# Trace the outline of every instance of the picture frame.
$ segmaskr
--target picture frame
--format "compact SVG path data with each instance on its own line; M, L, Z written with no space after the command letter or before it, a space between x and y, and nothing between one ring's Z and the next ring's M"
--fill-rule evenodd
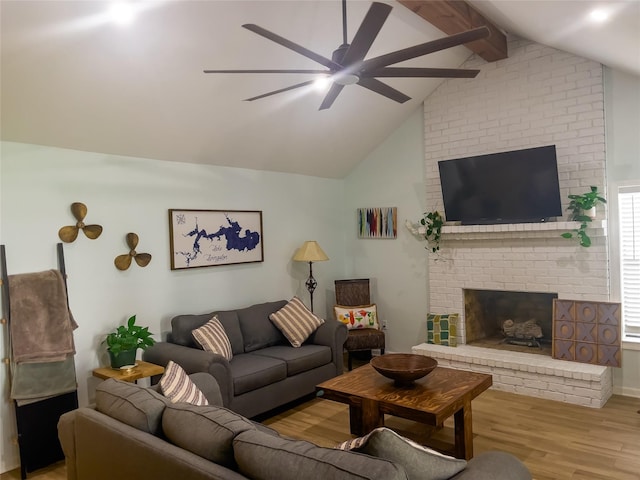
M357 208L358 238L367 239L393 239L397 238L397 207L389 207L375 208L372 207L368 208Z
M201 210L169 209L170 252L171 270L260 262L264 262L262 211L234 210Z

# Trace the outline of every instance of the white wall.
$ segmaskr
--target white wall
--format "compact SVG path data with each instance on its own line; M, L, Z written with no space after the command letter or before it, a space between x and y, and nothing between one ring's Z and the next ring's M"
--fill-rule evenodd
M616 195L619 186L640 183L640 77L607 68L604 69L607 158L607 177L609 196L609 221L611 257L612 301L620 301L619 238L617 233L619 229ZM614 370L614 392L640 397L640 343L626 342L623 347L623 368Z
M411 347L426 340L427 286L427 253L424 243L412 236L404 226L405 218L417 222L425 211L424 166L422 110L418 109L414 114L351 172L344 182L345 196L344 210L347 239L345 260L347 269L345 278L371 278L371 299L378 305L379 318L387 323L387 352L410 352ZM398 234L396 239L357 239L356 209L363 207L398 207Z
M79 401L83 406L92 400L97 379L91 377L91 369L108 364L101 341L106 334L133 314L159 338L169 329L170 317L180 313L202 313L214 310L246 306L258 302L289 298L296 293L308 304L308 294L303 284L308 275L308 264L290 261L294 252L305 240L316 239L331 259L313 266L319 286L314 295L315 312L323 316L328 310L327 287L344 275L343 181L303 176L130 158L5 142L1 144L1 243L6 246L8 274L40 271L57 267L56 254L59 227L76 224L68 207L77 200L88 205L87 223L100 223L105 229L97 240L89 240L82 233L74 243L64 245L70 306L79 327L75 333ZM259 263L171 271L169 262L168 213L169 208L188 209L263 210L264 263ZM4 365L0 373L3 390L1 427L2 433L1 472L18 466L17 448L11 443L16 434L10 404L6 404L8 384ZM134 264L126 271L118 271L112 262L116 256L128 252L124 236L129 232L138 233L140 240L137 251L152 253L153 259L145 269Z

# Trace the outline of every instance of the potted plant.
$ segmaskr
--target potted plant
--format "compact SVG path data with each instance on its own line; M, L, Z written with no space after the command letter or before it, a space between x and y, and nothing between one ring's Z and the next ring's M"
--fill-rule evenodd
M597 186L591 186L589 191L583 194L575 195L577 194L568 195L570 202L567 208L570 211L569 220L575 221L579 223L579 227L571 232L564 232L561 236L565 238L573 238L574 234L582 247L589 247L591 244L591 240L586 231L588 226L592 221L596 214L596 206L607 201L602 197L598 191Z
M423 217L420 222L425 228L424 237L427 241L433 253L435 253L440 249L441 231L442 227L444 224L444 218L437 210L430 212L425 212Z
M113 332L108 334L105 340L109 354L112 368L121 368L127 366L135 365L135 360L138 347L143 350L155 344L155 340L151 337L152 333L149 332L148 327L142 327L135 324L136 319L136 315L132 315L128 320L126 325L121 325Z

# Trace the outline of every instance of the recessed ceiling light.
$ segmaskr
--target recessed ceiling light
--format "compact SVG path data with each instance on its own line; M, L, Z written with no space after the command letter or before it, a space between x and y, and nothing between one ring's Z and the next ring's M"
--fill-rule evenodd
M609 12L603 9L595 9L590 12L590 17L593 21L598 22L602 22L606 21L609 17Z
M132 22L134 18L134 10L132 5L128 2L118 2L111 5L109 11L112 21L118 24L124 25L128 24Z

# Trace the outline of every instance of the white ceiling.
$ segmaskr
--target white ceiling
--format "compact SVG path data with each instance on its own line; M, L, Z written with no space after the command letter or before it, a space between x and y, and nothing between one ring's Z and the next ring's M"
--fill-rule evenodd
M440 82L436 79L384 79L388 83L413 98L401 105L358 86L347 86L329 110L317 111L324 94L313 90L299 89L252 102L243 99L307 80L310 76L273 74L205 75L202 69L319 68L315 63L241 27L243 23L254 23L329 58L342 41L340 0L136 1L141 8L134 22L126 26L112 24L105 15L109 2L95 0L59 1L0 0L2 140L172 161L231 166L339 178L345 175L408 117ZM473 5L506 31L640 75L640 2L550 1L472 1ZM388 1L394 8L366 58L442 37L443 33L398 3ZM420 58L406 64L428 67L458 67L471 53L462 46ZM589 26L580 19L596 4L615 7L616 14L608 26ZM355 33L371 2L360 0L348 1L349 38Z

